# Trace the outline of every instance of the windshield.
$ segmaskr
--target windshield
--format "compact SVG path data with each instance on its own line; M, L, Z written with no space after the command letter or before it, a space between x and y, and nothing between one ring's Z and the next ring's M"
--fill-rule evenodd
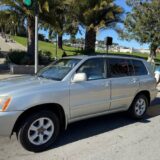
M38 77L41 77L49 79L61 81L74 67L80 60L81 59L63 59L59 60L46 67L39 71L38 75L37 73Z

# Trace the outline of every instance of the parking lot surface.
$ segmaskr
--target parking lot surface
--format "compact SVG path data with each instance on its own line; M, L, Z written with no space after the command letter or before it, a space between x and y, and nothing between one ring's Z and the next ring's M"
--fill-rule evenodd
M75 123L69 126L67 131L61 134L59 139L53 147L47 151L40 153L34 153L24 150L18 142L15 135L10 139L5 137L0 137L0 160L64 160L129 160L136 160L134 159L143 160L159 160L160 154L159 150L160 146L160 105L158 106L160 103L160 94L158 94L157 98L149 109L147 115L145 119L138 122L131 119L122 113L115 114L91 119Z

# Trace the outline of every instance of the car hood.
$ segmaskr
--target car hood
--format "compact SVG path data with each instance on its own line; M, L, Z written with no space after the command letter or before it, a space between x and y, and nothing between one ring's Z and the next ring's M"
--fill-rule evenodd
M10 78L2 80L0 80L0 93L1 95L14 92L17 92L22 90L24 92L25 90L29 90L31 89L32 91L36 88L46 87L44 86L55 83L61 83L58 81L51 80L43 78L42 78L35 76L20 76L18 77Z

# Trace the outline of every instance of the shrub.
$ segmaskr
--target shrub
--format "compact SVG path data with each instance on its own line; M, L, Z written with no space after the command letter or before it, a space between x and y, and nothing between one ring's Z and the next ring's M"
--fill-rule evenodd
M45 65L49 64L52 60L52 53L48 51L39 51L39 62L44 65Z
M42 34L38 34L38 39L41 41L45 41L45 36Z
M10 63L13 63L19 65L34 65L34 57L29 57L31 56L27 55L27 52L23 51L11 51L8 55L7 61ZM39 51L39 64L42 65L49 65L47 64L51 63L52 59L51 52L45 51Z
M24 58L26 56L26 52L24 51L11 51L8 55L8 60L10 63L21 64L21 62Z
M0 50L0 58L4 58L5 57L1 52Z

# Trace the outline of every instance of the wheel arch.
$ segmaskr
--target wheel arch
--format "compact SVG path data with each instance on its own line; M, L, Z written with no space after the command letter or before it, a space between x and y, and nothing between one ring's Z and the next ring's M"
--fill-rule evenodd
M17 132L20 128L20 127L26 118L28 118L29 115L35 112L38 112L40 110L48 110L54 112L58 117L60 121L61 129L61 130L65 130L67 127L67 118L65 114L65 112L62 106L58 104L54 103L46 103L48 104L43 104L35 106L32 107L26 110L19 116L14 125L11 135L15 132Z
M133 102L135 98L139 95L145 95L148 101L148 105L149 104L151 103L151 99L150 92L147 90L143 90L139 92L138 92L135 96L133 100Z

